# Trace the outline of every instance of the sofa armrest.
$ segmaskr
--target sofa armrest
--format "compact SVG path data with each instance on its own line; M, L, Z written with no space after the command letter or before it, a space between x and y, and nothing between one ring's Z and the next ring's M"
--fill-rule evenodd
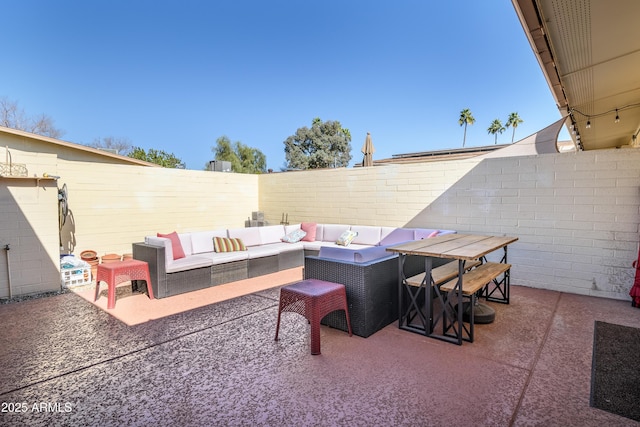
M166 281L165 248L164 246L156 246L142 242L132 244L132 251L134 259L147 262L151 279L151 284L155 296L161 295L161 290L166 289Z

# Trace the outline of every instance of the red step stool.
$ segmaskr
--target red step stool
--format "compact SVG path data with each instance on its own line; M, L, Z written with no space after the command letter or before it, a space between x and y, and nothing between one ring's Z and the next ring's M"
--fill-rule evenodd
M146 281L149 298L154 299L149 270L147 262L136 260L126 260L107 263L99 264L97 268L96 283L94 301L98 300L101 280L108 284L108 301L107 308L112 310L115 306L115 289L118 284L128 281L138 280L142 280Z
M280 326L281 314L284 311L297 313L305 317L311 325L311 355L320 355L320 323L323 317L334 310L344 310L348 326L349 336L352 336L350 321L348 310L345 287L341 284L314 279L307 279L281 288L278 317L275 337L277 341Z

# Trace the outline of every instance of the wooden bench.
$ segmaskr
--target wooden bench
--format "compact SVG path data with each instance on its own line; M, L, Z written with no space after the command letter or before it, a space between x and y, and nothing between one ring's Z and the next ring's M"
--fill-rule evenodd
M462 291L464 296L470 296L483 288L489 283L510 269L512 265L503 263L486 262L474 269L465 273L463 277L463 286ZM445 283L440 286L440 290L449 292L453 290L457 283L457 273L456 278Z
M432 269L432 278L435 286L438 286L452 279L457 278L458 274L458 261L452 261L448 263ZM426 274L425 272L419 274L406 279L406 284L417 287L421 286ZM467 261L465 264L465 269L469 270L481 264L477 259L473 261Z
M468 318L469 328L464 327L468 338L461 338L473 343L474 338L475 308L477 296L476 294L504 273L505 275L504 281L507 282L508 276L507 272L511 269L511 264L502 263L486 262L474 269L466 272L463 276L462 287L462 292L463 298L469 298L470 309L468 313ZM458 279L456 278L445 283L440 286L440 291L449 292L453 291L457 285ZM463 326L459 324L458 328L462 331ZM448 330L446 324L444 329Z

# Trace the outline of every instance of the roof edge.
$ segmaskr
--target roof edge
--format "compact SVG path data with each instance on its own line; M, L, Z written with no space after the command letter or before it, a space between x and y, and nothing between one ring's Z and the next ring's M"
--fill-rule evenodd
M60 146L103 156L116 159L137 165L151 167L162 167L157 164L136 159L130 157L112 153L102 150L71 142L64 141L57 139L32 133L16 129L0 126L0 132L11 134L41 141Z

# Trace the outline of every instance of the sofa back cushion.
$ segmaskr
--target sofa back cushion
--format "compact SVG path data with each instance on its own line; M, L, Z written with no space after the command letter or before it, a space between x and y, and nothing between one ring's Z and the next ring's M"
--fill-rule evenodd
M373 246L378 245L381 239L381 227L372 226L356 225L351 226L351 231L355 231L357 234L352 243L358 244L369 245Z
M277 243L281 242L281 240L285 235L285 227L282 225L275 225L269 226L258 227L261 241L261 244L266 244Z
M414 229L397 228L385 236L380 242L380 246L386 246L393 245L413 240L415 235Z
M191 238L192 250L193 254L205 253L214 252L213 237L227 237L227 229L221 229L219 230L207 231L203 231L195 232L191 233Z
M296 224L284 225L284 231L285 235L287 235L292 232L296 230L301 229L301 224L300 223Z
M381 241L386 238L389 234L397 229L397 227L392 227L382 226L381 229Z
M192 244L191 233L179 233L178 235L185 257L193 254L192 249ZM174 259L175 257L175 251L174 253Z
M261 236L259 231L261 227L249 227L247 228L240 228L228 229L228 237L233 238L237 238L241 239L245 246L257 246L262 244Z
M323 224L323 232L322 241L329 242L336 242L344 232L350 229L350 225L334 224Z

